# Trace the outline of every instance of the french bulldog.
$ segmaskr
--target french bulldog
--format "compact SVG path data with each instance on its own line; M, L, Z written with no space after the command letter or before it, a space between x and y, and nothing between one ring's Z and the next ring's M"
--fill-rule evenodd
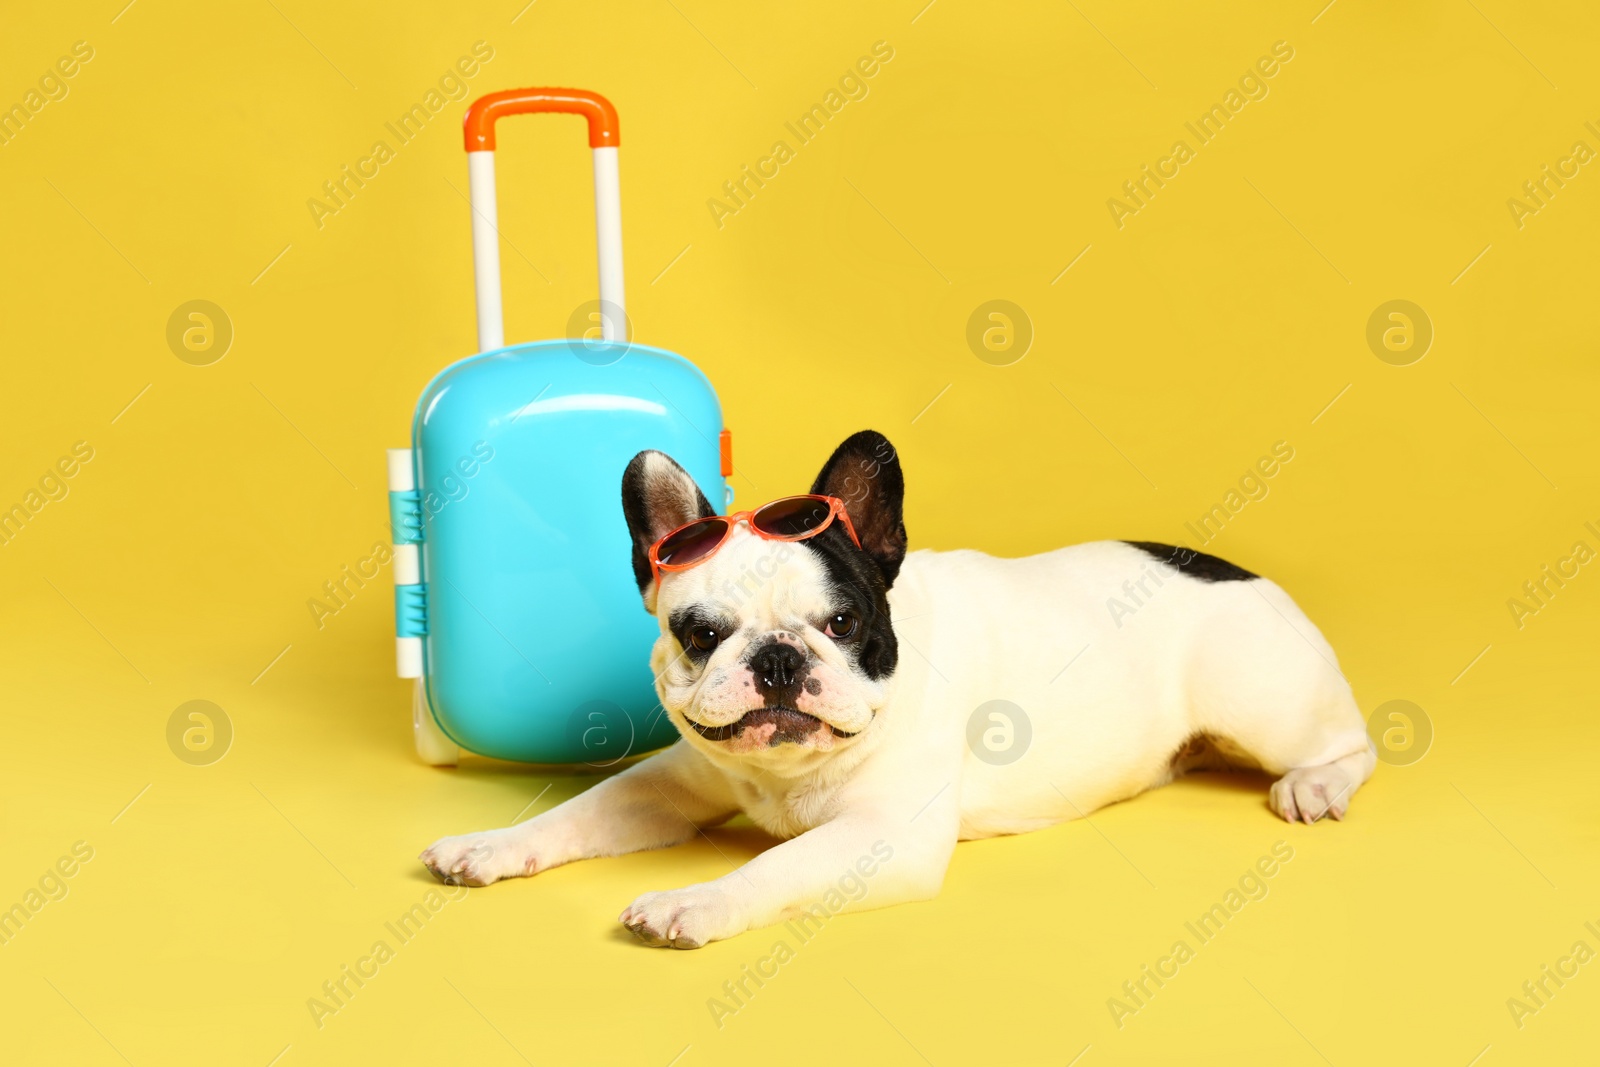
M686 949L801 916L853 872L872 875L861 908L935 897L957 841L1025 832L1072 820L1201 768L1244 766L1274 775L1267 806L1288 822L1340 819L1376 764L1361 714L1329 644L1279 585L1210 555L1149 542L1095 542L1011 560L968 550L908 552L901 460L885 436L866 430L845 440L822 468L811 493L841 500L846 517L801 540L770 540L737 522L713 554L685 569L654 572L651 550L666 534L715 512L692 478L666 454L642 451L625 470L621 491L642 602L661 624L651 659L661 703L682 739L564 803L514 827L441 839L419 857L445 883L479 886L581 860L679 844L739 813L782 841L719 879L638 897L619 921L646 944Z

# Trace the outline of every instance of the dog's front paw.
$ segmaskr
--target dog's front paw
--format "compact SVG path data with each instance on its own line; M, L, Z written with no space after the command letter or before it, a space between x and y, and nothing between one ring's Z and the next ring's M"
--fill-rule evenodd
M535 873L537 866L536 857L527 845L504 831L491 831L482 833L442 838L422 852L419 857L427 868L440 880L450 885L485 886L504 878L525 876Z
M699 948L710 941L727 938L741 932L744 927L739 925L734 905L727 893L713 884L708 883L671 891L647 893L635 900L618 918L638 939L648 945L684 949Z

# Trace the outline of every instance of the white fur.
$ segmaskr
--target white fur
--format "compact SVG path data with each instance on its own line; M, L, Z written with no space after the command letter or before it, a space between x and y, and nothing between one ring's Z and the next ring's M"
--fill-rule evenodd
M1122 542L1090 543L1022 559L1001 559L970 551L910 553L889 595L899 646L899 668L884 683L869 682L819 626L831 609L825 571L809 548L759 540L740 527L711 561L666 578L653 604L664 623L653 657L661 700L685 738L572 800L513 828L441 840L423 853L424 862L445 880L477 886L579 859L676 844L740 811L784 841L719 880L642 897L622 913L621 920L647 943L692 947L791 917L812 906L850 869L872 870L864 907L934 896L957 840L1022 832L1069 820L1171 780L1175 755L1196 733L1222 738L1231 757L1282 777L1268 795L1272 809L1291 821L1344 816L1351 795L1370 774L1375 762L1357 706L1327 642L1282 589L1266 579L1209 583L1187 576ZM689 717L709 726L731 723L760 702L739 659L749 642L779 632L809 648L822 690L800 708L853 737L821 729L805 743L712 742L688 728ZM1020 707L1031 725L1032 742L1019 760L996 767L968 746L968 720L979 706L998 698ZM740 623L701 670L687 660L665 623L673 609L716 601Z

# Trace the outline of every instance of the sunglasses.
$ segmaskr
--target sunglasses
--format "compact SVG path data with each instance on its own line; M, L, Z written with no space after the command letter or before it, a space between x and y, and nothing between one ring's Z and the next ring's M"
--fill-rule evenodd
M805 540L819 535L838 517L858 549L861 545L843 503L836 497L818 495L800 495L781 498L755 509L727 516L712 516L694 520L669 532L652 545L648 554L653 576L659 588L662 573L687 570L705 561L719 550L738 523L745 522L752 533L763 539L789 542Z

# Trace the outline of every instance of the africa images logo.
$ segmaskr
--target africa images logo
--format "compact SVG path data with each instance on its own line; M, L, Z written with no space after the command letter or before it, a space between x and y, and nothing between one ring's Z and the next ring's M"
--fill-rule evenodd
M430 86L422 96L393 121L384 123L384 127L395 143L383 138L374 141L367 154L357 159L354 165L344 163L335 177L323 183L322 194L326 199L309 197L305 204L318 231L324 228L326 218L340 213L397 155L397 149L408 144L420 135L432 119L445 110L448 102L464 100L470 91L467 82L495 57L495 48L480 39L471 46L471 56L463 55L437 79L436 86Z
M895 57L895 50L887 41L879 40L873 44L870 55L863 55L838 79L837 88L830 88L818 103L814 103L794 121L785 123L785 130L794 137L794 146L785 139L775 140L768 154L759 158L754 165L742 164L739 176L723 183L722 191L726 201L715 196L707 200L707 207L718 230L724 227L726 218L736 215L772 180L780 174L781 168L797 157L798 149L812 142L849 103L866 99L871 90L868 81Z
M1143 164L1139 175L1123 183L1124 198L1110 197L1106 203L1111 220L1118 230L1124 229L1127 218L1139 214L1168 182L1179 176L1183 167L1196 158L1200 147L1210 144L1251 102L1264 100L1270 93L1268 81L1296 56L1293 47L1281 39L1273 44L1269 55L1263 55L1237 80L1237 88L1230 87L1219 103L1215 103L1192 122L1185 122L1184 127L1195 140L1194 147L1185 139L1176 140L1167 155L1157 159L1154 165Z

